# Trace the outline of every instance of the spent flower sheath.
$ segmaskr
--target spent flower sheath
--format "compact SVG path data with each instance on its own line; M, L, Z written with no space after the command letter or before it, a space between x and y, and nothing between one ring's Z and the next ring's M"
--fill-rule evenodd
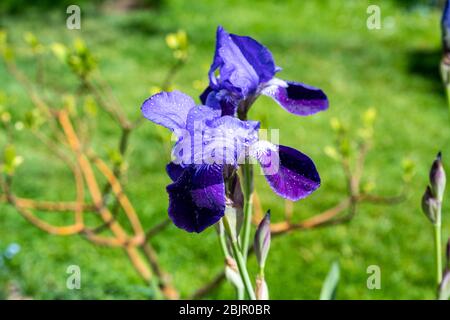
M234 189L241 186L233 179L242 163L259 163L270 186L275 193L287 199L295 201L306 197L320 186L320 177L312 160L304 154L290 147L275 144L258 138L259 122L247 120L247 111L260 94L270 95L279 104L290 112L299 115L309 115L328 108L328 101L324 93L319 89L302 84L280 80L274 77L275 73L281 70L274 62L270 51L252 38L228 34L220 25L217 30L217 39L216 50L209 74L210 84L201 97L202 105L197 105L192 98L179 91L163 92L153 95L144 102L141 108L144 117L172 131L177 140L172 151L173 161L167 165L167 172L173 182L166 187L169 197L169 215L175 225L189 232L200 232L219 221L224 216L226 206L235 206L236 202Z

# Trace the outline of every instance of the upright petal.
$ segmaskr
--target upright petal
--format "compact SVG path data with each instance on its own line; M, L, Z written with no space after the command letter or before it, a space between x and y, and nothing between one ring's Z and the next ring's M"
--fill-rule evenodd
M241 36L233 34L230 34L230 36L233 41L239 48L249 64L251 64L253 68L256 72L258 74L260 83L268 82L270 80L274 77L275 73L282 69L276 66L271 52L264 46L252 38L247 36Z
M281 106L289 112L294 114L303 116L315 114L316 113L327 109L329 104L327 97L323 91L315 87L300 83L294 82L287 82L275 78L272 81L268 82L264 89L262 89L261 93L271 97Z
M214 58L209 72L210 86L215 90L225 89L237 95L241 98L243 98L249 94L255 92L260 82L258 74L246 58L241 50L232 39L228 33L220 26L217 28L216 41L216 48ZM220 75L216 75L217 70L219 70Z
M177 129L184 129L186 126L187 117L190 110L195 107L195 103L193 99L187 95L179 91L174 91L172 92L163 92L153 95L142 104L141 110L144 117L173 131Z
M292 148L284 146L277 146L265 141L259 141L252 149L251 153L260 163L266 178L273 191L284 198L295 201L307 197L320 186L320 177L312 160L304 154Z
M224 214L225 206L225 189L222 171L222 166L212 165L211 166L205 165L196 166L192 165L185 169L177 181L167 186L167 191L169 195L169 216L176 226L189 232L200 232L219 221Z

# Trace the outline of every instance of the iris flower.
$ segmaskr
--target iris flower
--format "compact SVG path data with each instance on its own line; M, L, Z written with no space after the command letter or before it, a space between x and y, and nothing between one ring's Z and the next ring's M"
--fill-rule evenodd
M328 107L326 97L321 90L302 84L282 81L273 77L278 70L269 51L253 39L228 34L219 26L216 52L210 73L210 85L201 98L202 104L198 106L192 98L178 91L159 93L148 98L142 105L141 110L145 118L172 131L177 140L172 151L172 160L165 169L173 182L166 187L169 197L169 216L176 226L190 232L200 232L219 221L223 217L226 206L235 206L236 196L236 177L237 168L244 163L251 161L259 162L267 181L274 192L282 197L295 201L306 197L320 186L320 178L312 160L301 152L286 146L276 145L258 138L259 122L246 120L246 116L237 118L238 108L247 108L238 112L246 112L259 93L269 95L290 112L302 115L312 114ZM218 68L221 75L215 75Z
M275 74L282 70L275 63L271 52L257 41L249 37L230 34L219 25L216 34L216 45L215 54L209 72L209 85L200 97L202 103L207 103L207 99L219 101L222 107L222 115L234 115L245 116L252 103L262 94L271 97L282 107L289 112L301 116L311 115L328 108L328 100L322 90L299 82L287 81L276 78Z

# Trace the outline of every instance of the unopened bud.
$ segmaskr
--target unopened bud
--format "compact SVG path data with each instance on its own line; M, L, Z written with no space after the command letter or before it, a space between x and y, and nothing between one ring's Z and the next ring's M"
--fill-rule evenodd
M439 210L440 204L438 200L434 198L430 187L428 185L427 188L422 198L422 209L425 214L433 224L440 222Z
M258 275L256 279L256 288L255 293L257 300L269 300L269 293L267 285L265 281L264 277Z
M442 156L440 151L432 165L430 172L430 181L434 197L440 202L442 202L443 198L443 196L446 184L446 175L443 167L442 160Z
M449 300L450 296L450 270L448 269L447 269L443 276L443 278L439 287L439 300Z
M260 268L264 269L266 259L270 248L270 240L271 236L270 229L270 209L260 223L258 227L255 235L254 244L255 254Z

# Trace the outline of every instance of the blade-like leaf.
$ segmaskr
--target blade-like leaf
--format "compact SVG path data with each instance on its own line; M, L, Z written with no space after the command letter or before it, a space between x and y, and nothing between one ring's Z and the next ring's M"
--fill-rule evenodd
M329 272L324 282L322 287L320 296L320 300L334 300L336 297L336 292L340 277L340 268L338 262L334 262L331 267Z

